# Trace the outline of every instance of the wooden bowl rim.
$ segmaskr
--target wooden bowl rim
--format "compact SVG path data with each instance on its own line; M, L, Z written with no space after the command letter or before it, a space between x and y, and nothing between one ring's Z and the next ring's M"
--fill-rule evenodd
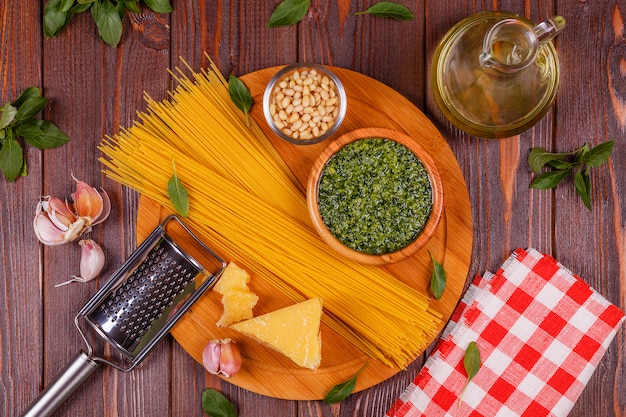
M418 143L416 139L404 133L388 128L366 127L353 130L344 134L332 142L319 154L312 167L307 184L307 200L309 213L314 226L319 235L326 243L343 256L350 259L364 264L379 265L397 262L413 255L423 248L434 234L443 212L443 187L441 177L434 159L424 147ZM323 171L330 158L343 147L358 140L378 137L395 141L405 146L415 154L425 167L431 183L433 201L429 217L422 230L410 244L397 251L379 255L363 253L355 250L347 246L335 237L322 220L318 205L319 182Z

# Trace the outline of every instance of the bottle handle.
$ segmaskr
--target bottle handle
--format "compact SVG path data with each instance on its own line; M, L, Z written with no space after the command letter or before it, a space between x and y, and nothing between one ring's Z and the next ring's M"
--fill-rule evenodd
M532 29L540 44L543 44L548 42L558 35L565 27L565 18L561 16L557 15L550 18L545 21L538 24Z

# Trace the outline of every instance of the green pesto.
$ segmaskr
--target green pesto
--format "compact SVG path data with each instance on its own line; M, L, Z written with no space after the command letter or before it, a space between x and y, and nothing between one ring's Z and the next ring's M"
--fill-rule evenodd
M413 152L403 145L393 140L378 138L366 138L350 143L337 152L323 170L319 185L319 208L323 221L336 238L352 249L369 254L384 254L394 252L403 248L413 241L423 228L430 214L432 207L432 188L426 169Z

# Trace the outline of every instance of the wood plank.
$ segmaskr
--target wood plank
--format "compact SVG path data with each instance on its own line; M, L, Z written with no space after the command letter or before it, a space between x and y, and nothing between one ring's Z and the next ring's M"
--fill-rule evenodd
M592 194L592 212L585 208L574 191L570 178L555 190L555 252L559 260L582 277L593 287L623 309L626 305L626 249L624 237L626 233L626 196L624 192L626 173L626 150L622 142L626 112L623 106L625 98L622 64L625 56L623 44L625 11L617 5L610 7L598 4L573 4L565 8L559 4L559 11L567 20L567 27L558 40L560 58L567 71L563 71L556 118L558 128L555 139L555 150L573 150L588 141L591 146L615 138L616 143L611 159L608 163L591 171ZM626 406L626 347L623 327L572 411L571 416L587 416L592 409L594 414L611 417L621 415ZM589 43L580 42L593 36L594 41Z
M43 356L42 351L42 304L40 282L39 244L32 230L31 222L41 188L42 175L41 164L43 152L22 144L28 168L28 175L9 184L0 173L0 274L0 307L3 312L0 316L0 415L11 415L16 410L21 410L30 399L36 396L42 383ZM25 88L32 86L42 87L42 77L40 61L41 43L41 32L39 26L40 15L38 8L28 13L22 13L23 5L9 0L0 0L0 44L2 48L2 57L0 61L0 106L16 99Z
M45 41L43 58L46 89L54 100L51 115L73 140L67 146L46 154L44 193L68 199L74 190L71 174L92 185L105 187L112 199L113 209L110 218L87 235L101 244L107 256L106 266L99 280L83 284L74 284L60 288L53 287L78 271L80 252L76 243L43 249L43 290L46 309L44 316L45 385L52 379L75 352L86 347L73 324L73 317L107 277L116 269L135 247L134 235L128 225L136 215L132 195L103 177L98 159L100 155L97 146L103 136L115 132L121 124L128 124L135 116L135 112L144 108L143 90L158 98L165 93L168 83L167 69L169 64L168 50L154 49L153 32L141 30L141 22L125 20L124 36L118 49L100 41L90 13L75 15L67 30L55 38ZM157 347L146 362L130 375L105 367L93 375L61 409L60 414L90 416L115 414L141 416L157 415L169 406L168 395L151 396L151 389L156 386L167 386L169 379L168 345ZM151 15L153 24L167 25L167 17L157 17L147 10L142 16L147 20ZM102 352L103 342L97 337L91 339L97 354L115 356L110 352ZM73 57L64 60L57 57Z

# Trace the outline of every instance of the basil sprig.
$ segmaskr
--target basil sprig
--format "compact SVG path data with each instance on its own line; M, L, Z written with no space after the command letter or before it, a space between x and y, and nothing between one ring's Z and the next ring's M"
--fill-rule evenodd
M532 148L527 159L531 171L537 174L530 184L531 188L544 190L555 188L570 172L574 177L574 189L588 209L592 211L591 200L591 191L590 168L600 166L608 160L612 152L614 141L610 140L591 148L587 143L572 152L562 153L549 152L541 147ZM540 172L547 166L549 171Z
M358 377L363 371L367 366L369 362L366 362L355 374L355 375L346 381L335 386L327 393L323 400L327 404L333 404L341 402L345 399L354 391Z
M201 399L203 411L211 417L237 417L237 413L232 403L227 399L218 391L212 388L207 388L203 390Z
M45 107L49 100L41 95L41 90L37 87L29 87L23 91L15 101L7 103L0 108L0 169L7 180L11 182L16 180L18 176L28 175L22 147L17 139L22 138L29 144L39 149L58 148L71 140L53 123L35 118Z
M367 10L355 13L355 15L359 15L368 14L379 17L384 18L391 18L402 21L411 20L415 18L414 14L406 7L404 5L397 3L384 1L376 3L368 8Z
M49 38L56 36L68 25L74 15L90 10L100 36L106 43L112 46L118 46L123 30L123 21L125 10L135 13L141 13L139 3L143 2L147 7L158 13L171 13L172 9L169 0L48 0L44 7L43 22L44 35Z

